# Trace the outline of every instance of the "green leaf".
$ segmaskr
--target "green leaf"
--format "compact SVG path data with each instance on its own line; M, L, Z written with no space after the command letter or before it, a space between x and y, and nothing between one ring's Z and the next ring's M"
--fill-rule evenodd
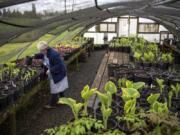
M117 92L117 88L115 84L113 82L109 81L110 82L107 82L105 86L105 90L106 92L110 92L111 94L115 94Z
M97 93L102 105L107 106L108 106L108 95L105 93L101 93L98 91L95 92Z
M86 85L81 92L81 96L84 100L88 100L94 93L96 90L97 89L89 89L89 87L90 86Z
M142 53L136 52L134 54L135 59L139 61L142 55Z
M154 94L150 93L152 94L147 98L147 102L152 105L153 104L157 101L160 95L158 92L158 94Z
M83 103L76 103L78 104L74 104L74 108L73 108L75 113L78 114L82 107L83 107Z
M142 88L146 85L145 84L144 82L135 82L137 83L133 83L133 88L137 89L137 90Z
M136 100L130 100L126 102L124 106L124 111L125 109L126 114L130 113L134 114L135 113L136 105Z
M132 99L135 99L140 97L140 94L136 89L132 88L122 88L122 99L125 101Z
M133 82L128 80L126 82L126 88L133 88Z
M70 98L60 98L59 101L59 103L68 105L69 106L72 108L73 108L73 105L77 103L76 102L74 99Z

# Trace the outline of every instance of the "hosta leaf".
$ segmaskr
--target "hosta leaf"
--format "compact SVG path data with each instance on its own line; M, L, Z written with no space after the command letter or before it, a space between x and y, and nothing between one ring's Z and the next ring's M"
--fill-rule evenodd
M133 88L133 82L128 80L126 82L126 87L129 88Z
M130 100L131 99L135 99L140 97L140 94L136 89L132 88L122 88L122 97L124 101Z
M152 105L153 104L157 101L160 95L159 93L157 94L152 94L147 98L147 102Z
M96 93L97 93L99 98L101 102L101 104L105 105L106 107L108 103L108 97L106 93L103 93L105 94L98 92L100 91L96 91Z
M73 105L77 103L76 102L74 99L70 98L60 98L59 101L59 103L68 105L69 106L72 108L73 108Z
M81 92L81 96L84 100L88 100L94 93L96 90L97 89L89 89L89 87L90 86L86 85Z
M101 110L103 114L103 116L107 117L106 118L110 116L112 112L112 109L110 108L105 108L105 106L103 104L101 107Z
M107 92L111 92L109 93L113 94L117 92L117 88L115 84L113 82L109 81L110 82L107 82L105 86L105 91Z
M77 114L83 106L83 103L78 103L74 105L74 110L76 113Z
M144 82L135 82L137 83L133 83L133 88L137 89L137 90L142 88L146 85L145 84Z
M136 101L134 100L130 100L126 102L124 106L124 109L126 113L127 114L132 112L133 114L135 111L135 106L136 108L135 104L136 106Z

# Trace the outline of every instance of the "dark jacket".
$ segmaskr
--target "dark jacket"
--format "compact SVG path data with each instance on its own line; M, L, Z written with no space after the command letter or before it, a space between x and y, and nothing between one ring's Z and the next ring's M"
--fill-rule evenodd
M61 60L60 55L58 52L51 48L49 48L47 52L47 56L49 60L50 68L51 69L49 69L53 79L54 83L58 83L60 81L66 76L67 72L66 67L63 61ZM38 54L37 54L33 57L36 59L44 59L44 54L40 53Z

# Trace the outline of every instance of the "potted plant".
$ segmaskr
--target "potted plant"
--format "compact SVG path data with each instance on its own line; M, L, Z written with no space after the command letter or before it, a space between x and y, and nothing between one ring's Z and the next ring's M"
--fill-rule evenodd
M155 56L153 52L151 51L147 52L145 52L143 58L142 57L143 61L143 66L146 67L150 67L155 60Z
M139 65L142 66L141 57L142 57L142 53L141 53L137 51L134 53L135 62Z
M90 89L88 85L86 85L81 92L81 96L84 100L84 111L83 112L86 117L88 114L88 101L91 96L96 92L96 89Z
M119 121L119 128L123 131L127 133L132 133L136 131L137 129L142 128L146 126L145 121L139 117L139 116L136 112L136 108L137 98L141 97L140 96L140 92L139 94L138 89L141 89L144 85L144 83L142 82L134 83L130 81L126 81L126 88L122 88L122 98L125 103L124 108L124 112L125 112L124 116L120 117L117 117L117 118Z

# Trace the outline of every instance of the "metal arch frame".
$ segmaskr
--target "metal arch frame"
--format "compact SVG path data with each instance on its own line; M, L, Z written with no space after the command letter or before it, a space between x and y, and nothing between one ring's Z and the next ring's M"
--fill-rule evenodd
M137 14L136 16L140 17L144 17L155 21L161 24L169 30L170 30L171 33L176 34L178 35L179 33L173 29L172 30L172 26L171 28L167 23L166 25L166 22L158 20L158 19L154 17L151 17L147 16L149 17L140 15ZM95 20L94 23L88 24L88 26L83 29L83 30L78 33L79 34L81 34L94 25L99 23L103 20L108 19L106 18L102 18L104 19L97 20L99 21ZM112 17L116 17L120 15L120 14L115 16L113 15L109 17L108 18Z

